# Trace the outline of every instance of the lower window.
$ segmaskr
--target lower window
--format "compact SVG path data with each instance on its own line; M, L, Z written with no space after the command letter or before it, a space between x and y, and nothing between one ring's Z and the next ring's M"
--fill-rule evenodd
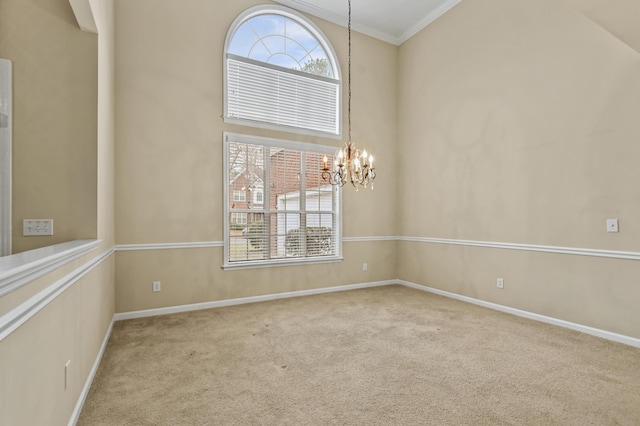
M324 156L330 157L336 148L324 146L234 134L224 133L225 233L225 268L259 266L279 264L334 261L341 259L341 222L340 189L324 181L320 175ZM247 194L243 198L237 194Z

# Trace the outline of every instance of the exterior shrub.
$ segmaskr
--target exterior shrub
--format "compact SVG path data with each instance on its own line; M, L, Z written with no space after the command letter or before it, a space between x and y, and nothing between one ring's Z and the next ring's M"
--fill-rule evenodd
M307 256L319 256L332 254L333 250L333 246L331 238L332 233L332 229L327 227L306 227L306 238ZM286 255L291 256L304 256L302 241L302 231L299 227L287 232L285 239L285 245Z
M233 223L230 224L230 230L239 231L239 230L243 230L246 226L247 225L243 224L233 222Z
M254 248L259 249L263 248L265 238L264 237L265 234L264 229L264 221L257 221L252 223L249 227L247 231L247 237Z

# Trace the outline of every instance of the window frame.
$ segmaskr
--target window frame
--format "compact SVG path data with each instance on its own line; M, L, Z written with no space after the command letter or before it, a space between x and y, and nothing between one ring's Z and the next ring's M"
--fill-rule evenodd
M342 139L343 132L342 117L342 88L343 84L340 65L336 54L329 40L319 28L308 18L295 10L280 5L258 5L250 8L241 13L234 21L229 28L226 35L223 53L223 119L226 123L285 132L336 139ZM236 56L228 53L232 39L239 27L246 21L263 14L276 14L294 20L314 35L332 61L334 75L333 79L317 76L317 79L326 81L333 80L337 82L336 115L338 133L335 133L297 127L233 117L229 117L229 105L228 92L229 88L228 69L228 63L229 55ZM271 69L282 68L263 62L256 61L244 57L243 61L259 64ZM309 74L293 70L285 70L294 74Z
M230 142L260 145L270 148L274 147L304 152L311 152L329 155L335 154L335 147L278 139L235 133L223 132L223 214L224 246L223 269L241 269L295 265L341 262L343 258L342 251L342 233L343 213L342 190L339 186L335 186L331 189L336 192L336 202L337 206L332 213L336 215L335 225L335 254L328 256L284 258L229 262L230 246L230 216L231 210L229 204L230 197L229 164L228 144ZM266 207L259 213L268 214L268 203L263 203ZM301 205L300 211L307 211Z

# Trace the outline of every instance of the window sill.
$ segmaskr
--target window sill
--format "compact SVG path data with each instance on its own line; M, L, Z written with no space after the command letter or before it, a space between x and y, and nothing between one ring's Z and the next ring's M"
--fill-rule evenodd
M331 139L341 140L343 136L342 132L338 133L333 133L320 131L309 129L274 124L251 120L225 116L224 121L225 123L238 125L255 128L277 131L310 136L321 137Z
M236 262L223 264L222 269L227 270L247 269L264 268L286 266L297 266L313 264L338 263L343 261L343 256L326 256L328 257L303 259L293 259L289 260L285 259L262 261Z

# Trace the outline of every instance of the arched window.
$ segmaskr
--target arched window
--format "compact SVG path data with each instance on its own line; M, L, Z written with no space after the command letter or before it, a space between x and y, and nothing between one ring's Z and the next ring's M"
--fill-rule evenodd
M319 29L305 17L287 8L276 6L257 6L246 11L235 20L228 32L225 45L225 121L234 123L306 133L340 135L340 74L336 57L329 43Z

